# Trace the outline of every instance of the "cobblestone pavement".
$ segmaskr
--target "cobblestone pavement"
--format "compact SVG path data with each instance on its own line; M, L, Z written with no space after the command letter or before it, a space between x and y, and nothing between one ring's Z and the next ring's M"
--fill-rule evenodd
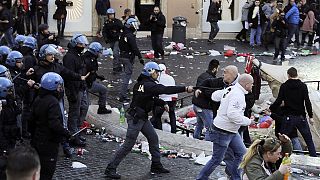
M87 165L88 169L72 169L71 166L71 160L67 160L62 157L59 159L54 179L105 179L103 175L104 170L114 151L120 145L115 142L102 143L92 136L88 136L87 145L86 149L90 152L85 153L83 157L74 157L72 161L78 161ZM123 179L194 179L199 172L202 166L196 165L191 161L186 159L172 159L162 158L163 164L173 172L169 174L158 176L153 176L149 175L150 162L145 156L134 153L130 153L119 167L119 173L123 175ZM195 85L196 79L198 75L206 70L209 61L214 58L218 59L221 63L221 69L226 66L229 65L236 65L242 74L244 71L245 63L236 62L235 57L227 58L220 56L213 57L207 56L195 56L191 60L179 54L167 56L164 61L169 70L175 78L177 85ZM187 45L197 51L206 52L211 49L214 49L222 52L224 45L234 46L238 52L249 52L258 54L264 52L264 48L260 47L252 49L249 45L234 41L226 40L217 40L217 44L208 45L205 40L193 40L188 40ZM106 78L106 82L100 82L108 86L108 103L113 107L118 107L121 105L116 99L118 93L120 76L112 75L112 60L101 60L100 71ZM309 56L305 57L297 57L296 59L290 60L289 64L297 67L304 76L306 80L320 80L320 75L316 71L320 66L318 62L319 56ZM151 46L151 39L144 38L140 38L137 43L141 50L150 50ZM140 73L143 66L137 61L134 66L134 72L132 78L133 84ZM224 175L223 167L219 167L212 175L211 179L218 179L218 177ZM267 63L272 63L272 57L261 56L257 59ZM62 46L66 46L68 38L62 41ZM96 96L91 96L93 99L92 103L96 105ZM90 42L98 40L94 38L89 38ZM165 45L168 45L169 39L165 39ZM183 51L182 54L186 55L189 51ZM187 96L187 94L180 94L179 97ZM223 73L220 69L218 76ZM274 53L272 47L269 52ZM105 43L98 39L106 47ZM301 179L307 179L305 176Z

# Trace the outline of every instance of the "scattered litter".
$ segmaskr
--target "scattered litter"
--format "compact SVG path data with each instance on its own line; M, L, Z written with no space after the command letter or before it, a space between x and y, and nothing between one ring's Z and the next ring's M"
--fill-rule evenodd
M103 63L99 62L97 63L100 65Z
M302 174L303 172L303 170L296 168L291 168L291 169L293 173Z
M187 59L191 59L195 58L191 55L185 56Z
M179 53L177 51L174 51L170 52L170 55L177 55Z
M79 162L72 162L72 168L86 168L88 167L84 164Z
M246 58L243 56L239 56L235 59L239 62L246 62Z
M115 87L110 84L108 84L107 86L108 88L112 88Z
M185 69L185 67L181 66L180 65L180 69Z
M218 51L214 50L209 50L209 54L210 52L209 56L217 56L222 54ZM201 53L200 54L201 56Z
M154 53L153 49L152 51L151 49L150 51L145 54L144 53L144 58L149 59L154 59L155 58Z
M230 50L235 51L236 49L236 48L231 46L225 45L224 46L224 51Z
M226 50L224 53L224 56L227 57L232 57L234 54L234 50L228 49L230 50Z
M200 155L195 158L195 163L198 164L202 165L206 165L206 163L213 157L211 155L206 157L204 152L203 151Z

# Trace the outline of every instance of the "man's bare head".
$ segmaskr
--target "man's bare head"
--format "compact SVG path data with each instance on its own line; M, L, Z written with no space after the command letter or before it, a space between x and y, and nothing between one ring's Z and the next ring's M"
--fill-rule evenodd
M243 87L246 91L251 92L252 90L253 83L254 81L252 76L248 74L241 74L239 77L238 83Z
M233 65L228 65L230 66L226 66L224 69L223 74L223 78L225 83L230 84L237 78L238 73L238 69L237 67Z

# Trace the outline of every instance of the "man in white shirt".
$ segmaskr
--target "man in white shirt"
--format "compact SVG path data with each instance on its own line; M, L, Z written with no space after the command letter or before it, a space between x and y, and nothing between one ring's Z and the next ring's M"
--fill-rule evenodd
M176 101L178 97L178 94L172 94L168 95L166 94L162 94L158 97L163 100L167 103L168 110L163 107L155 107L154 114L152 119L152 123L154 127L154 128L162 130L162 123L161 118L165 110L166 111L170 114L169 115L171 128L171 133L176 133L176 120L175 111ZM175 86L175 81L173 77L166 73L166 66L163 64L159 64L159 65L161 72L160 77L159 75L158 80L159 84L161 84L165 86Z
M225 155L228 150L232 150L234 157L232 162L227 161L225 160L229 174L233 180L241 180L241 173L238 167L246 150L246 149L241 137L238 132L240 126L247 126L251 124L255 123L253 119L250 119L244 116L244 111L246 106L245 99L245 94L252 91L253 80L252 76L248 74L241 74L237 83L233 86L227 88L223 90L215 91L212 95L212 101L221 101L218 111L217 115L214 120L214 126L212 132L213 152L212 157L209 161L201 171L197 178L198 179L204 180L208 179L210 175L215 169L222 161Z

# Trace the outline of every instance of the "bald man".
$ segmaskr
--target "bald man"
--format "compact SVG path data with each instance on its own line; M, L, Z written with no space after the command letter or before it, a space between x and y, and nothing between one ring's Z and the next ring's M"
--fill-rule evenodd
M246 150L246 148L243 142L241 137L238 132L240 126L247 126L255 123L254 119L250 119L244 116L244 112L246 105L245 99L245 95L252 91L253 79L251 75L247 74L243 74L239 76L238 81L235 85L227 88L223 90L219 90L214 92L211 97L213 101L220 102L220 106L217 115L214 120L211 137L213 144L213 152L212 157L209 161L201 171L197 178L203 180L208 179L210 175L215 169L222 161L226 154L228 155L227 151L232 151L233 156L232 161L226 160L229 158L225 158L226 163L228 172L232 179L241 180L241 173L238 167ZM232 66L231 68L227 68L227 73L230 69L235 70Z

